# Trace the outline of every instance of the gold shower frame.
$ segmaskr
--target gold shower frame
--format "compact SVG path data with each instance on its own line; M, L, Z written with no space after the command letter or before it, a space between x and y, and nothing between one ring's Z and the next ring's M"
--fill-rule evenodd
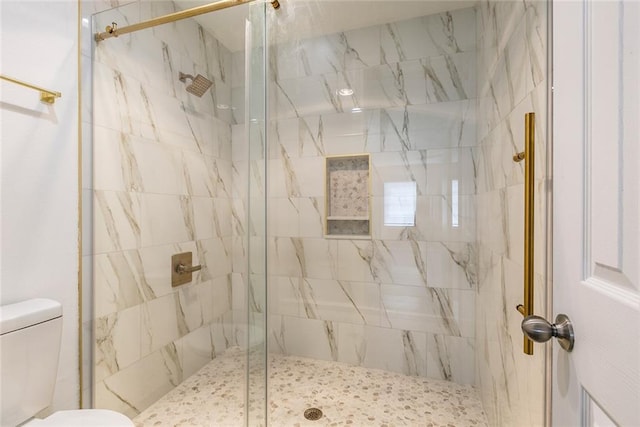
M253 2L257 0L223 0L216 2L169 14L163 16L127 26L119 29L117 23L113 22L112 25L106 27L104 32L96 33L94 37L97 43L98 42L111 38L168 23L197 16L208 13ZM278 9L280 6L279 0L274 0L270 2L274 9Z

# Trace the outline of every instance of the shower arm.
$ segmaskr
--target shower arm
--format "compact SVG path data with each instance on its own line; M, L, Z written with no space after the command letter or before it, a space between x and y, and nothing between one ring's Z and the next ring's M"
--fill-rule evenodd
M215 11L224 9L256 1L257 0L222 0L217 2L208 4L169 14L163 16L120 28L119 29L117 23L113 22L112 25L106 27L104 32L95 34L95 39L97 43L106 39L152 27L185 19ZM274 0L270 2L274 9L278 9L280 6L279 0Z

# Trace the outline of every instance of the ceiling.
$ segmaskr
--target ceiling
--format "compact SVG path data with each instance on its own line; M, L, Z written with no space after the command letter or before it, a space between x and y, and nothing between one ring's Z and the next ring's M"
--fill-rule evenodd
M274 13L269 8L269 19L275 19L285 31L277 31L280 43L293 35L297 38L307 38L391 22L473 6L476 1L450 0L280 0L281 8ZM250 5L246 4L202 15L194 18L232 52L244 50L244 22L248 15ZM212 2L207 0L174 0L180 9L187 9Z

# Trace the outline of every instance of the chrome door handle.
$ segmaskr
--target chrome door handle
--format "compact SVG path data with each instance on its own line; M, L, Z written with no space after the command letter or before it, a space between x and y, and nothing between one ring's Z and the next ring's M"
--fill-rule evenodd
M574 345L574 334L572 324L569 318L563 314L558 314L555 320L555 324L551 324L545 319L539 316L533 315L528 316L522 321L521 326L523 333L533 341L540 343L544 343L553 337L557 338L560 345L566 352L571 352Z

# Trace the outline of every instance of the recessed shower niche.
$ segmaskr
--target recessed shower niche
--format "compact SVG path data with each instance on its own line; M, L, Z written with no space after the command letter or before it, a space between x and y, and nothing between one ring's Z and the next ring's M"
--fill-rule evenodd
M351 237L357 236L365 238L370 236L370 154L353 155L331 156L326 158L326 235L334 237L339 236L346 236Z

